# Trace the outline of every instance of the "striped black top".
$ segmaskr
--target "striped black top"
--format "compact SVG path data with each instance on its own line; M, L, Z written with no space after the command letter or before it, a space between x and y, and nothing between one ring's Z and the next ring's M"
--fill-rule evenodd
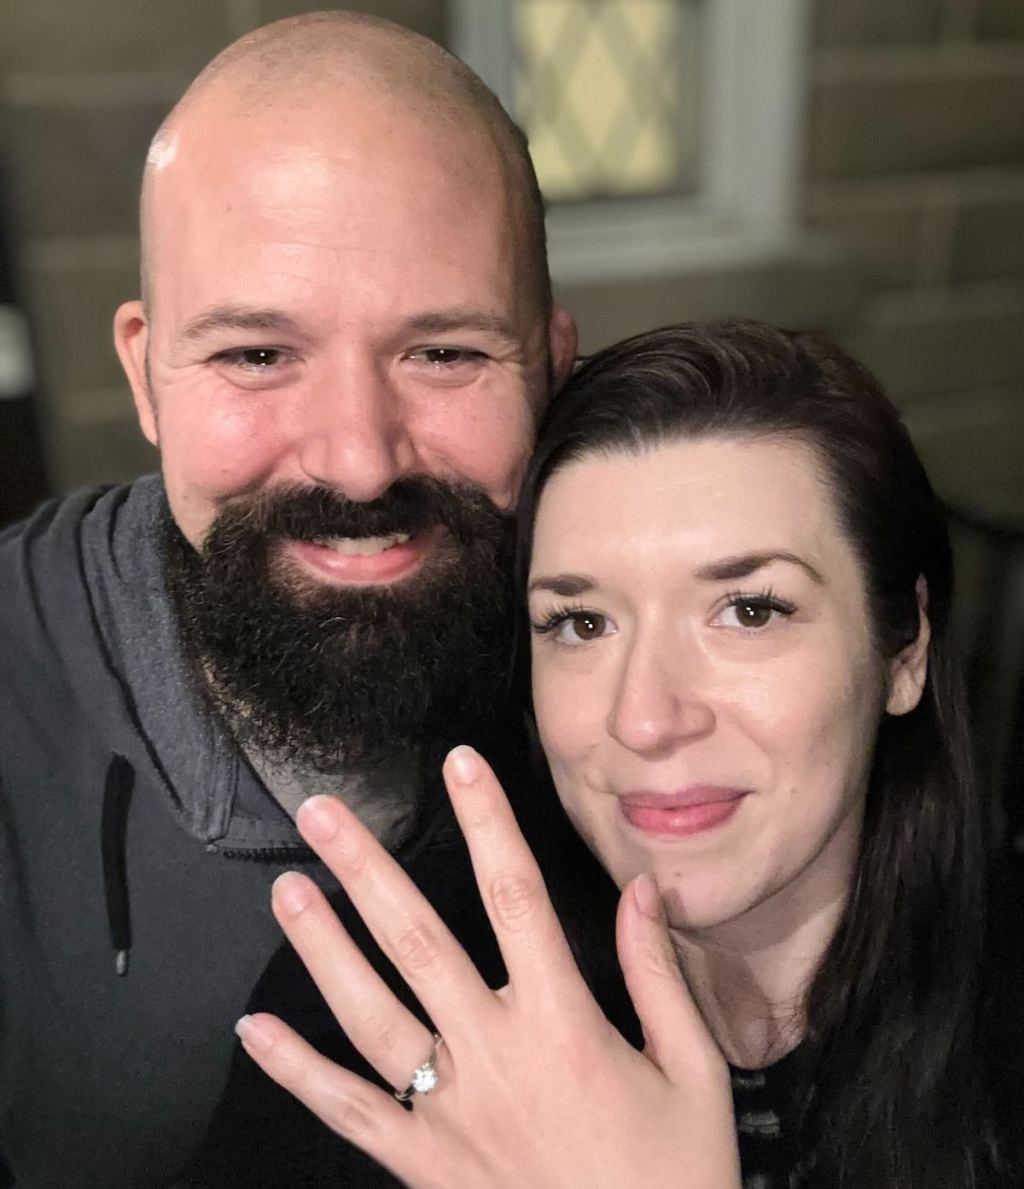
M800 1046L772 1065L760 1070L746 1070L730 1066L744 1189L796 1189L801 1184L800 1151L798 1140L798 1094L805 1075L806 1055L804 1046Z

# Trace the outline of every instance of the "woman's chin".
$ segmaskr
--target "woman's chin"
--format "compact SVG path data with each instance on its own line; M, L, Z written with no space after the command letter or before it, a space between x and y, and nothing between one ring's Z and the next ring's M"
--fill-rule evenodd
M720 926L742 914L750 905L743 897L730 894L727 898L723 896L723 887L727 888L720 875L693 870L685 872L659 870L658 863L636 861L634 856L628 861L606 859L597 854L621 891L633 879L641 873L651 874L658 886L668 925L674 930L699 932ZM728 888L730 893L736 892L735 888Z
M662 898L669 927L677 931L687 933L704 933L723 926L742 913L742 906L723 903L720 896L705 889L668 886L662 890Z

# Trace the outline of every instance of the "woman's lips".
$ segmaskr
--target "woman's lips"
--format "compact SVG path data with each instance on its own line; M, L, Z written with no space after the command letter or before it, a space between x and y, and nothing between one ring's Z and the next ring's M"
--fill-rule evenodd
M687 788L676 793L662 794L639 791L619 796L619 805L622 815L632 827L645 834L667 837L681 837L706 831L724 823L736 812L742 800L750 790L701 785Z

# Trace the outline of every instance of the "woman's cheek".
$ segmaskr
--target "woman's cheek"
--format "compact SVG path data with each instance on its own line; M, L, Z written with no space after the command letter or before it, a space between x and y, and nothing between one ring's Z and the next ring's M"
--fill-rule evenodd
M544 658L538 663L534 661L534 706L541 742L552 766L557 763L569 774L599 742L604 732L599 697L595 682L581 681L577 673L567 671L565 666Z

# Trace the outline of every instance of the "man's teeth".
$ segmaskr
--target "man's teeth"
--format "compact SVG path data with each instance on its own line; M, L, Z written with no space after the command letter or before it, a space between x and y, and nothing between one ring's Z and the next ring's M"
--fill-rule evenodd
M373 555L407 542L410 538L410 534L398 533L384 537L341 538L337 537L327 539L321 542L325 546L343 555L356 556L366 556Z

